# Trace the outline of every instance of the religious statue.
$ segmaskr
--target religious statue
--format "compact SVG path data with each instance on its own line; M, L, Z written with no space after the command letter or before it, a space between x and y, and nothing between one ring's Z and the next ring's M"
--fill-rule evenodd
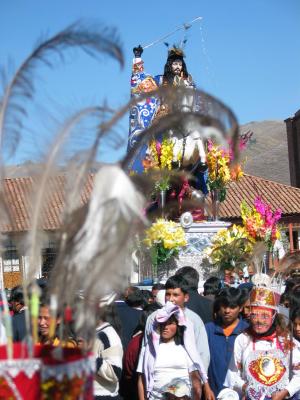
M188 73L182 49L175 46L168 51L168 55L163 74L154 76L147 74L144 70L144 63L141 57L144 49L140 46L133 48L134 55L131 82L131 95L134 96L149 92L149 97L140 101L132 107L130 115L130 131L128 143L129 149L137 143L141 132L150 126L153 121L177 110L181 112L195 112L195 106L194 91L190 94L183 94L179 101L170 105L165 99L151 96L151 92L161 86L170 85L177 87L192 89L196 89L196 85L193 81L192 76ZM179 167L192 173L194 177L193 187L202 190L205 195L208 191L206 185L205 176L207 168L201 129L195 125L193 121L186 121L182 128L177 131L170 129L162 135L172 141L174 158L176 163L180 157ZM138 172L142 171L141 163L136 162L134 169ZM147 158L148 155L146 147L142 152L142 158Z

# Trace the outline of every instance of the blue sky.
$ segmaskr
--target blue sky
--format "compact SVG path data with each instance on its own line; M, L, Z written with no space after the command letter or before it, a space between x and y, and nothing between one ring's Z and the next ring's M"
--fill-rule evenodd
M1 65L5 67L11 58L16 67L30 51L42 34L52 35L76 20L99 21L100 25L118 28L123 47L126 65L122 71L114 60L106 59L100 63L80 53L72 54L65 65L53 70L43 68L38 70L37 89L34 108L26 122L28 128L40 132L41 138L49 127L47 116L62 116L79 107L99 103L106 99L112 107L119 107L128 100L132 50L133 45L149 43L180 25L198 16L203 16L202 22L194 25L188 32L188 41L186 47L186 61L188 69L199 87L222 100L233 110L241 124L252 121L273 120L282 120L291 116L300 108L300 53L299 49L300 27L300 0L188 0L184 1L154 0L147 2L140 2L129 0L75 0L71 1L57 0L2 0L0 4L0 32L1 38L0 55ZM145 50L143 55L147 72L155 74L161 73L166 59L166 48L162 43ZM178 42L183 35L178 34L168 39L171 44Z

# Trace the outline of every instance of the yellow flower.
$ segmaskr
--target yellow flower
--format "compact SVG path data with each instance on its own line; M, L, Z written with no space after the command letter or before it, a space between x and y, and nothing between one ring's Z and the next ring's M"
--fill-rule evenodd
M211 260L213 264L221 264L228 265L233 260L237 262L247 253L251 252L253 248L252 244L254 241L248 234L248 233L244 227L236 225L232 225L229 229L222 229L214 236L212 240L212 244L209 248L205 249L205 253Z
M152 225L152 226L145 231L145 238L143 242L148 248L156 244L160 244L166 249L179 249L187 244L185 237L185 233L183 229L179 225L172 221L168 221L159 217Z
M163 139L161 147L160 164L162 169L165 168L169 169L170 171L172 168L173 155L174 143L169 139Z
M207 156L209 183L210 188L225 188L228 183L233 179L238 180L243 174L240 165L235 167L231 172L230 157L229 152L222 149L218 146L211 144L208 151Z

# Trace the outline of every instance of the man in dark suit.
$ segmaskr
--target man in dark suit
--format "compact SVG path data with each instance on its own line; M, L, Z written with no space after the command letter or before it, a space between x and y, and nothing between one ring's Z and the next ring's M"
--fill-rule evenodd
M188 283L189 287L189 300L186 304L186 306L197 314L202 320L204 324L213 320L213 301L210 300L199 294L198 291L199 273L192 267L188 266L184 266L176 271L176 275L180 275L185 278Z
M120 336L124 350L126 349L129 342L139 321L142 311L142 307L144 300L142 293L140 289L136 287L129 287L126 291L123 299L117 300L115 302L116 310L121 321L122 331Z

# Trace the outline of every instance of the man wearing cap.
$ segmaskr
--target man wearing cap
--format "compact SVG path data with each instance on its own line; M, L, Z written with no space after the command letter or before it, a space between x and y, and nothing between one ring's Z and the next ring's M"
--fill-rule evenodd
M238 392L240 396L253 400L261 400L265 399L280 400L293 396L296 392L300 390L300 354L299 347L295 341L291 339L287 328L283 325L280 317L278 314L278 308L279 296L272 290L264 286L257 286L252 289L250 296L250 305L251 309L250 318L250 328L238 336L234 345L234 352L225 381L224 385Z

